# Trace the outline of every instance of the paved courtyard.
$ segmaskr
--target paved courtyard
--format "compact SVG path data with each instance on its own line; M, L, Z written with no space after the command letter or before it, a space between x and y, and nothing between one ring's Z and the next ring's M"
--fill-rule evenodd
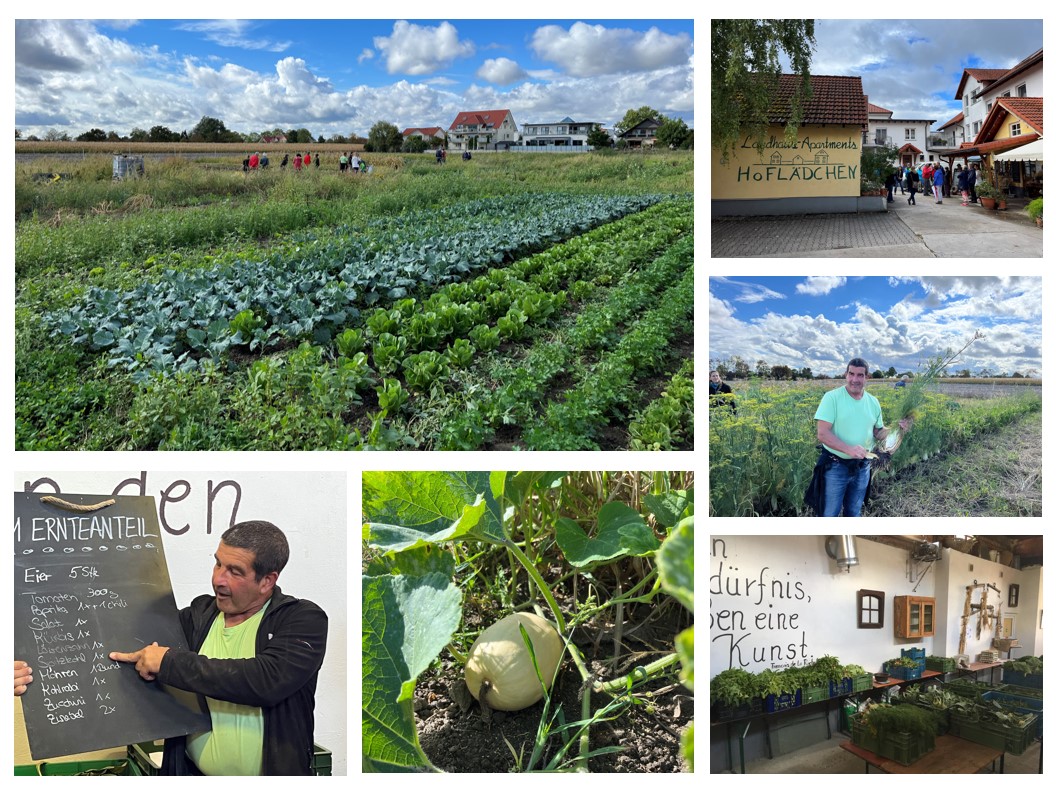
M1043 232L1021 211L1022 201L1004 211L985 210L979 205L961 206L959 197L945 198L942 204L918 194L916 206L908 205L907 197L897 193L887 212L862 214L796 215L765 217L725 217L711 220L712 257L853 257L874 258L897 257L1013 258L1042 256Z

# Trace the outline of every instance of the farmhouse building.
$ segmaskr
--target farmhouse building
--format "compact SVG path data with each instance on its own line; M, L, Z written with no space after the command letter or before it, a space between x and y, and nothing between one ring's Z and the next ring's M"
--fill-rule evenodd
M805 106L803 120L793 141L785 141L785 125L790 114L791 100L801 76L784 74L780 76L770 109L769 126L762 139L762 154L756 146L757 140L748 133L741 134L728 160L723 162L717 148L712 150L712 216L804 214L859 211L861 154L864 134L868 131L868 104L860 77L811 75L812 96Z
M518 128L509 109L498 110L463 111L458 114L448 129L449 149L456 151L463 150L506 149L517 143Z
M1009 69L964 69L955 97L962 101L964 110L942 127L950 127L959 121L962 131L959 144L937 151L954 169L958 160L961 167L967 167L970 162L978 162L986 179L996 185L1007 194L1019 197L1037 197L1042 191L1043 133L1043 50L1039 49Z

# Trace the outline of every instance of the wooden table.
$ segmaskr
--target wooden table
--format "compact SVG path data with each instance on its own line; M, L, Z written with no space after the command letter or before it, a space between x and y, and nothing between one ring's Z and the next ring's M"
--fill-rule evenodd
M911 765L905 766L893 760L880 756L849 741L842 742L840 747L865 761L865 772L869 773L870 764L887 773L898 774L966 774L975 773L1000 759L1000 773L1004 773L1004 751L996 749L949 735L945 735L936 738L934 750L926 754Z

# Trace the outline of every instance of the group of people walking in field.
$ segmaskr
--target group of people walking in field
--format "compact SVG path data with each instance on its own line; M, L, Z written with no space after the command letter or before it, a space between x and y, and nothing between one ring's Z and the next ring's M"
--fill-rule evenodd
M356 153L342 152L338 162L340 172L367 172L367 166L364 160ZM255 152L243 158L242 170L247 173L267 169L269 164L267 152ZM292 167L295 173L314 166L317 170L321 165L321 157L317 152L314 156L310 151L303 154L296 152L292 161ZM285 153L279 165L280 169L284 171L291 164L290 155Z
M980 179L977 164L965 169L958 164L952 173L949 167L930 163L914 166L900 166L889 173L885 186L888 190L888 203L892 202L896 191L901 191L901 195L910 194L906 201L910 205L916 205L916 192L932 195L936 204L942 204L944 197L950 197L954 188L961 195L963 206L978 202L975 186Z

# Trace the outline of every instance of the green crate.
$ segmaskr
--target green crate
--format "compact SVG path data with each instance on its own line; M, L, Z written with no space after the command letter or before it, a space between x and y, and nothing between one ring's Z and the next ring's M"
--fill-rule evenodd
M129 774L143 776L155 776L159 774L161 768L153 762L149 755L152 751L156 751L163 746L163 741L149 742L134 744L127 746ZM312 774L318 776L332 776L332 752L317 744L313 744L314 748L312 767Z
M313 775L320 776L332 776L332 752L316 744L314 744L313 766L312 764Z
M925 658L925 669L947 673L952 672L956 669L956 663L954 658L945 657L932 655Z
M1021 755L1033 741L1036 735L1037 717L1033 716L1023 728L1013 728L986 721L971 721L955 713L951 713L950 724L950 734L976 743L985 745L1015 755Z
M851 715L852 742L876 754L893 760L904 766L910 766L935 748L934 736L922 738L903 733L894 735L886 735L882 740L877 736L872 735L860 722L860 715Z
M873 677L870 673L865 675L857 676L852 678L852 692L861 692L873 689Z
M55 762L45 761L37 764L21 765L16 765L14 769L15 776L67 776L90 775L130 775L127 759L105 759L103 760L89 760L69 762Z
M1020 696L1037 699L1043 699L1043 689L1039 688L1034 688L1012 685L1003 685L999 688L1001 692L1009 695Z
M829 688L827 685L823 687L806 687L802 688L802 702L804 705L817 702L824 701L830 698L829 693Z
M981 700L982 693L997 689L995 686L982 682L969 679L955 679L945 683L945 687L951 691L964 697L975 700Z

